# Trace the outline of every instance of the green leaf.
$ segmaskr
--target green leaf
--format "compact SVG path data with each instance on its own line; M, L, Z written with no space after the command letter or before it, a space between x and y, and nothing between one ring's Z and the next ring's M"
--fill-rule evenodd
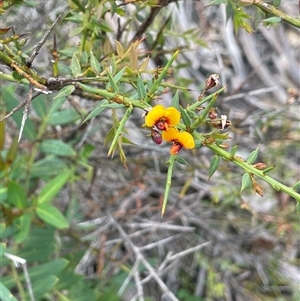
M34 282L38 279L42 279L46 276L50 274L57 276L68 266L69 262L69 261L64 258L58 258L49 261L43 264L38 265L33 267L29 269L29 273L31 278Z
M99 115L103 112L104 112L107 107L105 105L110 103L106 100L106 99L104 100L103 100L94 107L94 108L87 116L83 121L82 123L84 123L93 118Z
M54 286L58 283L59 279L53 275L46 275L42 278L35 279L37 280L33 282L32 281L33 292L33 296L34 294L35 298L39 298L43 296L44 294L49 293ZM26 300L30 300L29 296L28 295Z
M281 22L281 18L277 17L278 16L275 16L267 18L261 21L265 22L263 23L277 23Z
M8 201L16 207L20 209L24 209L26 207L27 203L27 197L25 192L23 188L17 182L11 181L10 181L8 185Z
M106 103L108 104L103 104L104 107L109 108L118 109L126 107L122 104L114 103Z
M0 204L2 203L6 203L5 202L7 199L7 187L3 187L1 184L0 189ZM0 234L1 232L1 227L0 229Z
M40 95L35 98L34 99L31 103L31 104L38 116L42 119L46 117L47 115L47 108L45 100L45 95Z
M73 85L69 85L64 87L63 87L53 99L54 100L60 98L66 97L70 95L74 92L75 88L75 86Z
M230 153L230 158L233 158L235 155L237 151L238 147L238 145L236 145L232 147Z
M63 214L55 207L47 203L39 203L36 210L37 214L42 220L58 229L65 229L69 227L69 224L67 220Z
M32 167L30 171L30 176L33 177L44 177L48 178L52 176L52 177L63 172L67 167L66 163L62 160L55 156L51 155L47 156L47 157L35 162ZM55 166L55 168L52 167Z
M248 164L253 164L256 160L258 156L259 149L258 147L253 151L251 152L246 161Z
M9 112L19 105L19 101L15 98L14 90L8 86L2 85L1 84L2 99L4 100L6 107L6 111ZM24 127L23 134L25 138L31 141L35 140L37 135L36 132L34 123L29 119L27 119ZM20 128L21 126L23 115L23 110L19 110L14 113L11 118L15 121L18 127Z
M248 173L244 173L244 175L242 177L242 183L240 192L241 192L248 187L250 187L252 182L251 183L251 178L249 174Z
M191 123L191 120L186 110L187 109L185 109L180 106L179 108L181 113L181 117L185 126L188 127L190 127Z
M72 57L71 64L71 70L74 77L76 77L80 75L81 73L81 68L80 63L75 53L74 52Z
M147 95L145 87L142 79L139 73L138 75L137 84L137 88L138 96L140 99L144 99L146 96Z
M14 137L9 148L6 158L6 164L10 166L15 160L17 156L18 148L18 140L17 136L15 137Z
M120 81L120 78L121 80L126 69L126 67L125 67L121 69L113 78L116 84L117 83Z
M209 172L209 180L218 168L220 164L221 159L220 158L218 155L215 155L212 159L210 163Z
M51 139L49 140L45 140L39 145L39 149L43 152L45 153L52 154L59 156L75 156L76 154L75 150L68 144L60 140Z
M300 181L299 181L291 188L296 191L300 190Z
M119 89L116 82L113 77L108 68L106 68L106 69L108 76L109 83L107 85L107 89L110 89L110 87L113 91L114 92L118 93L119 91Z
M94 55L92 51L90 53L90 64L93 71L94 71L96 75L99 75L101 71L101 67L99 62Z
M73 29L70 31L68 36L71 37L73 37L81 33L84 29L84 27L78 27L74 29Z
M70 170L66 170L47 183L42 189L38 197L38 202L39 204L49 202L52 200L65 184L71 176L72 175L72 171Z
M179 93L177 89L176 92L173 98L171 103L171 107L175 107L178 111L180 109L179 104Z
M50 116L59 109L60 109L62 105L66 102L66 98L64 97L60 98L59 98L52 100L51 105L48 111L48 116Z
M276 166L277 165L273 165L273 166L266 168L262 171L264 175L268 173L273 170Z
M64 110L55 112L50 115L48 120L51 125L63 125L71 123L76 121L80 119L80 116L77 111L73 108L71 108Z
M18 301L12 294L2 283L1 281L0 284L0 292L1 296L0 296L2 301Z
M15 234L14 237L15 242L18 244L24 241L28 236L31 224L31 215L28 213L26 213L24 214L18 218L17 217L16 221L17 227L21 230Z
M188 162L183 158L179 156L176 157L176 162L178 162L180 164L189 166Z

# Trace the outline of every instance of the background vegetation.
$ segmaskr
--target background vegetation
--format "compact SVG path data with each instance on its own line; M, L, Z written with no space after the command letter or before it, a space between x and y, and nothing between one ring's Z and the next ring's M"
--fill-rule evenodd
M299 123L300 49L298 1L197 1L150 0L146 1L52 1L43 2L29 1L0 1L0 62L1 98L0 149L1 267L0 300L76 300L298 300L300 296L299 285L299 217L297 208L300 174ZM182 129L187 129L197 121L200 125L193 133L196 143L196 149L180 151L170 175L170 144L157 145L152 141L149 129L143 127L145 110L159 104L181 106ZM218 115L227 115L232 123L227 130L215 130L207 116L209 106L216 108ZM206 91L208 77L218 73L221 86ZM165 194L166 177L172 181L169 196ZM168 201L165 213L161 218L162 203L166 197Z

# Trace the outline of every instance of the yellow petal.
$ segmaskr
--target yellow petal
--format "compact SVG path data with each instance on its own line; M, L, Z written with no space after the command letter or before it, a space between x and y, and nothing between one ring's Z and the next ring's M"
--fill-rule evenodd
M173 128L169 128L168 131L164 131L162 132L162 136L163 140L170 142L177 141L178 139L178 137L180 133L177 129Z
M191 149L195 147L195 143L193 138L191 134L187 132L180 132L177 139L178 139L178 141L183 147L187 149Z
M180 121L180 112L174 107L168 107L165 111L165 116L168 121L168 125L171 126L176 126Z
M160 105L156 105L146 116L145 121L146 126L151 127L153 127L160 119L164 117L165 111L166 111L164 106Z

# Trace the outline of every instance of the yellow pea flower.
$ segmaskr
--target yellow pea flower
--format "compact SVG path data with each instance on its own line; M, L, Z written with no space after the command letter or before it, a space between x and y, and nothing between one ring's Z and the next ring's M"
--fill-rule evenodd
M176 126L180 121L180 112L174 107L170 107L166 108L162 105L157 105L146 115L145 119L145 123L147 127L151 127L155 126L160 130L166 131L170 128L168 127Z
M162 134L163 141L164 140L169 142L173 142L173 144L169 152L173 155L177 154L180 150L183 147L187 149L191 149L195 147L195 143L193 138L191 134L185 131L181 132L174 128L170 128L168 131L164 131Z

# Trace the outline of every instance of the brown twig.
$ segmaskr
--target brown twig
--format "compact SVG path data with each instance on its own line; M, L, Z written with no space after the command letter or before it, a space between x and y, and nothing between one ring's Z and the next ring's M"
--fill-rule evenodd
M148 17L139 28L139 29L136 33L131 42L132 43L135 41L139 40L148 27L153 23L153 21L161 9L169 4L173 2L175 2L178 0L160 0L158 4L155 6L151 8L151 11Z
M62 18L62 14L60 14L54 22L50 28L44 35L41 41L37 43L37 44L34 51L27 61L26 62L26 66L30 68L34 60L39 53L42 47L45 43L49 36L51 32L55 26L60 20Z

